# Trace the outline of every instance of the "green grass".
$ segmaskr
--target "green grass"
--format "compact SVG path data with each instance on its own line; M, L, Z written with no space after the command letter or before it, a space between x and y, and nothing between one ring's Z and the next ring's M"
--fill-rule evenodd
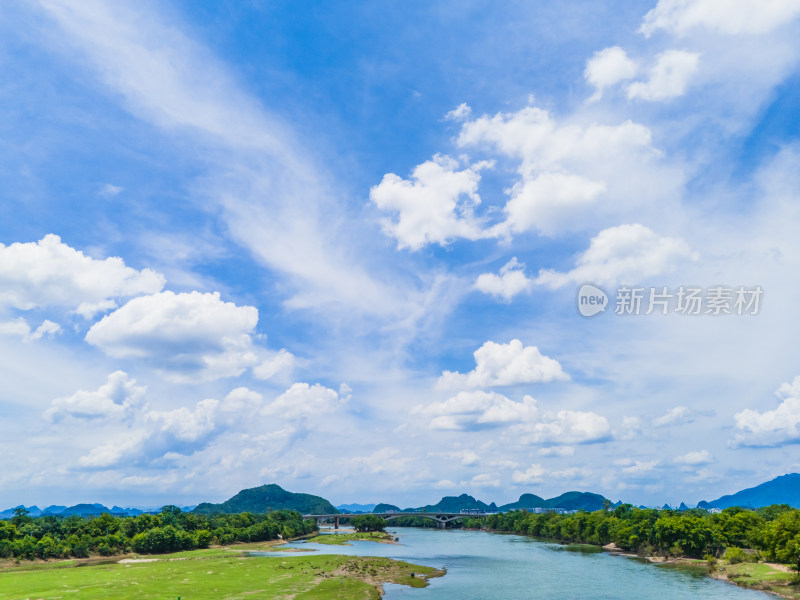
M308 540L310 542L332 545L348 545L352 541L369 541L387 543L394 540L393 536L384 532L356 532L354 533L331 534L319 535Z
M756 589L768 591L787 598L800 599L800 591L794 583L796 575L795 573L778 570L767 564L761 563L748 563L730 564L721 561L716 568L720 569L729 580L741 586Z
M434 569L384 558L311 555L248 558L230 553L222 557L212 551L197 551L194 556L182 556L183 560L171 560L175 555L161 556L156 562L100 565L75 568L57 567L60 563L50 563L51 569L41 565L35 570L13 569L0 572L0 600L40 599L123 600L145 598L196 600L247 600L267 598L362 599L380 598L377 586L387 581L421 587L427 585L424 577L410 578L410 572L430 577L444 574Z

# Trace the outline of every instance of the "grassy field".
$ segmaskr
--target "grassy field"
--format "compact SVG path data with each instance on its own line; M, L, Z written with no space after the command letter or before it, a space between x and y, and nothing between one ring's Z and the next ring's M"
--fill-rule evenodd
M390 534L383 532L354 532L352 533L328 534L316 536L307 540L307 541L316 543L334 545L348 545L352 541L370 541L384 543L393 543L395 537Z
M710 573L717 578L727 579L741 586L771 592L786 598L800 599L800 592L797 585L791 585L797 579L794 573L784 571L764 563L751 563L727 564L722 562Z
M146 557L147 562L128 562L124 564L89 564L77 567L75 561L32 563L6 567L0 571L0 600L72 599L91 600L123 600L146 598L194 600L311 599L380 599L379 586L386 581L424 588L427 578L443 575L442 571L384 558L322 555L290 555L275 557L245 557L240 546L236 546L236 551L221 549L200 550L171 555ZM254 545L253 550L263 549L263 545Z

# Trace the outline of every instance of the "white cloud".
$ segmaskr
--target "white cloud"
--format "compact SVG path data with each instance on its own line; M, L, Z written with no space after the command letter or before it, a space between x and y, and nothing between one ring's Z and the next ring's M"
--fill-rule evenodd
M134 415L134 411L143 405L146 386L136 386L136 380L129 377L124 371L117 371L108 375L107 382L94 391L80 390L69 396L54 399L44 414L45 418L52 422L58 422L66 418L96 420L130 420Z
M569 457L574 456L575 452L575 446L554 446L550 447L544 447L539 449L538 454L541 456L546 456Z
M37 340L47 335L54 336L62 331L61 325L46 319L40 325L29 337L33 340Z
M264 380L270 379L277 376L278 377L290 375L296 364L296 357L285 349L282 349L277 352L270 355L260 363L253 367L252 371L254 376L259 379Z
M746 409L734 415L736 423L734 436L729 444L733 447L765 447L780 446L784 444L800 443L800 376L796 376L792 382L782 384L776 392L776 396L781 400L776 408L761 412L751 409Z
M630 84L627 89L627 94L629 99L639 98L644 100L653 101L663 100L683 95L691 78L697 70L699 62L699 54L676 50L669 50L658 55L656 63L650 71L649 79L645 82L635 82Z
M614 46L596 52L587 62L584 74L586 81L597 89L591 100L599 99L605 89L625 80L633 78L636 74L638 69L637 63L629 58L623 49L618 46Z
M225 398L220 406L220 411L225 412L239 414L250 414L261 406L263 399L262 395L245 387L239 387L231 391Z
M627 121L617 125L607 125L592 123L584 126L572 123L559 124L547 110L528 105L516 112L482 116L464 124L458 139L458 145L466 147L476 146L493 148L501 154L521 161L519 172L525 177L535 176L536 172L575 172L589 179L605 180L612 175L620 176L618 159L623 156L631 157L636 155L653 156L658 154L651 146L652 138L650 130L643 125Z
M529 468L524 471L517 470L512 473L512 482L519 485L529 485L541 483L544 481L544 477L546 470L539 464L534 463Z
M733 35L748 34L764 34L790 22L800 14L800 4L795 0L737 0L733 2L726 0L659 0L658 4L645 15L640 31L648 37L658 29L682 35L696 28L703 28L725 34Z
M456 451L444 452L429 453L430 456L442 457L459 460L462 465L467 466L476 466L480 461L480 456L471 450L454 450Z
M474 208L481 203L477 191L480 175L477 168L473 167L458 171L459 162L446 156L436 155L433 159L416 166L409 181L392 173L386 174L380 184L371 188L369 197L377 207L386 212L396 213L396 217L383 220L384 232L397 240L399 248L419 249L430 242L444 245L455 238L478 239L487 236L474 214Z
M535 419L538 413L535 399L526 395L521 402L515 402L500 394L478 390L470 392L463 391L443 402L434 402L427 406L416 406L411 413L431 417L430 425L431 429L452 430L466 430L493 427Z
M485 342L474 354L476 366L474 370L464 374L458 372L444 371L436 384L438 389L483 388L497 386L506 386L524 383L538 383L569 379L557 361L541 354L536 346L523 346L521 340L513 339L508 344L496 343L492 341Z
M500 487L500 482L499 478L495 475L483 473L485 474L481 474L475 475L472 479L467 482L462 482L463 485L470 485L478 487Z
M662 213L678 201L684 177L678 169L664 163L662 153L652 146L651 129L629 120L613 125L582 121L578 118L557 120L546 110L531 105L514 112L485 115L464 123L457 141L458 145L495 153L518 162L517 179L506 191L509 199L503 210L504 220L488 228L487 232L502 238L532 230L548 235L556 235L568 230L596 229L598 224L618 222L633 210Z
M486 294L492 295L504 299L507 303L516 295L522 292L529 290L533 284L533 280L527 277L524 272L525 265L514 257L500 269L499 275L492 273L483 273L476 279L475 288Z
M636 438L642 434L642 421L640 417L630 416L623 416L622 423L622 430L618 437L622 440L628 440Z
M0 335L11 336L26 339L30 334L30 326L24 318L20 317L11 321L0 322Z
M157 292L163 288L165 282L163 276L149 269L138 271L126 266L121 258L113 257L102 260L93 259L63 243L57 235L49 234L37 243L15 243L8 246L0 244L0 305L23 310L54 306L67 307L88 319L104 307L113 306L113 298L126 297Z
M675 463L689 466L695 466L711 464L715 460L712 454L706 450L702 450L700 451L692 451L677 457L674 460Z
M661 427L691 423L694 419L694 414L692 410L685 406L676 406L663 415L652 420L653 427Z
M120 462L124 457L138 451L142 442L147 436L146 432L141 431L130 435L92 449L88 454L79 458L78 462L80 466L88 468L105 468L113 466Z
M262 414L278 416L287 419L306 419L315 416L333 412L341 407L348 397L342 397L336 391L318 384L311 386L307 383L295 383L287 390L262 410Z
M445 119L458 121L463 120L467 118L471 115L471 109L466 103L462 103L454 109L450 111L445 115Z
M551 172L542 174L534 178L527 178L515 184L510 193L511 197L504 208L508 219L504 225L513 232L536 230L546 235L554 235L573 228L573 224L580 223L581 219L606 189L604 182L593 181L579 175L568 173Z
M629 476L638 476L654 471L659 465L659 461L655 460L651 461L645 461L635 460L628 466L622 468L622 473Z
M124 189L124 188L109 183L102 186L99 192L100 196L107 199L113 198L120 194Z
M681 262L697 259L697 254L692 252L686 242L680 238L664 237L658 235L650 229L640 224L627 224L603 230L591 240L589 248L578 256L575 268L565 273L548 270L541 270L535 282L553 288L558 288L571 283L580 283L589 281L601 285L613 286L618 283L635 284L654 276L673 271Z
M512 425L510 430L524 444L568 445L597 443L611 439L611 430L605 417L589 412L563 410L558 412L541 414L535 399L526 394L519 403L500 394L479 390L469 392L463 391L444 401L414 407L411 413L431 418L429 428L440 430L469 431Z
M607 441L612 438L612 431L606 418L592 412L562 410L552 414L544 414L538 422L521 425L515 428L515 432L523 436L522 441L527 444L564 444L568 445L597 443Z
M130 113L165 132L168 137L190 144L209 169L193 182L202 204L217 207L231 235L286 284L287 306L316 311L335 311L338 317L365 314L390 319L404 319L417 301L423 301L430 291L406 286L390 275L373 272L360 240L373 234L370 229L348 218L336 180L314 157L314 139L303 140L288 122L269 112L208 49L182 32L181 23L167 18L154 5L135 2L48 0L37 4L61 29L51 36L58 40L58 50L63 52L69 43L83 55L111 92Z
M219 293L176 293L166 292L135 298L119 309L94 324L86 335L86 341L114 357L140 359L153 365L174 380L207 380L238 375L258 362L257 353L253 350L251 336L258 320L257 308L220 301Z
M77 461L80 466L93 469L114 467L123 464L146 464L165 459L175 459L192 454L203 449L224 432L236 429L255 415L262 404L262 395L243 387L232 390L222 402L211 398L198 401L194 407L181 407L170 410L135 410L143 404L144 387L134 387L135 380L125 380L125 373L118 372L109 377L109 388L113 377L117 388L123 384L132 390L129 394L135 394L135 398L126 401L124 412L132 419L134 431L126 436L115 438L112 442L99 445ZM65 407L57 407L60 411L71 410L70 414L83 416L80 411L103 410L114 416L123 412L120 408L109 408L109 401L104 398L112 393L100 387L101 393L78 392L88 397L71 402ZM120 401L114 397L115 405Z

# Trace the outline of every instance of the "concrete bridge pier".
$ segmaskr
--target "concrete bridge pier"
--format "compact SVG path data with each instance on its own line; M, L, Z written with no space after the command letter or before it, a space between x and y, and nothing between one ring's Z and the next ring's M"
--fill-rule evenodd
M339 517L334 517L334 529L337 530L339 529Z
M446 527L446 522L444 521L437 521L438 527L440 529L445 529Z

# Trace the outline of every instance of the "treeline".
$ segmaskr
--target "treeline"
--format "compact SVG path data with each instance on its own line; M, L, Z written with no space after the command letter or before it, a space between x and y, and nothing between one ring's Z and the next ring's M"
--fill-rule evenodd
M623 504L610 511L581 512L567 515L552 513L539 514L517 511L464 520L464 527L485 528L553 539L559 541L605 545L612 542L622 549L644 555L682 556L701 558L721 557L728 548L748 548L760 550L767 560L798 565L800 554L800 511L787 505L775 505L755 510L728 508L717 514L711 514L701 509L678 511L636 508L629 504Z
M0 521L0 557L21 559L73 557L82 558L94 553L105 556L130 552L145 553L166 553L208 547L212 544L224 545L239 542L267 541L280 537L291 538L316 531L316 523L312 520L303 520L299 513L285 510L264 514L241 513L237 514L203 515L183 512L175 506L165 506L158 515L144 514L133 517L115 517L107 513L95 518L47 516L33 518L21 513L7 521Z

